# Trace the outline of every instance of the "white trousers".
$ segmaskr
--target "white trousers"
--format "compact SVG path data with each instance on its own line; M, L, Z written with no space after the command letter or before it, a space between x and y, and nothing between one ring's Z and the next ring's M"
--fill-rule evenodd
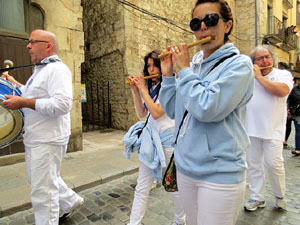
M247 156L248 172L249 180L250 198L254 200L265 201L265 176L264 167L267 169L268 173L269 180L272 191L274 195L281 198L285 196L285 177L284 160L282 155L283 147L282 141L276 140L272 140L250 137L251 145L247 152Z
M31 147L25 146L25 154L27 174L29 181L31 184L31 198L35 219L35 225L58 225L59 221L59 211L66 212L70 210L79 200L81 197L76 194L73 190L68 187L60 176L61 164L67 149L67 146L42 144L36 147Z
M240 210L242 206L246 185L246 182L244 181L240 183L232 184L218 184L205 181L201 180L194 179L183 174L177 171L177 181L180 197L182 201L184 209L187 215L187 220L189 225L233 225L235 224Z
M152 186L153 180L153 175L151 170L140 161L139 172L134 197L133 203L130 216L130 221L128 225L140 225L145 213L148 199L150 191ZM174 206L174 221L179 224L185 224L185 214L182 205L180 201L179 194L178 192L171 192L170 194L173 200ZM167 166L169 162L174 149L172 148L164 148L164 152Z

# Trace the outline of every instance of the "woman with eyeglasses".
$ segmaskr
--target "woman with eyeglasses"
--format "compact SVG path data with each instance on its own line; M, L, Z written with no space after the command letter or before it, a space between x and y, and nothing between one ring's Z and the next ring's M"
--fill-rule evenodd
M232 11L226 1L220 0L198 0L192 12L192 19L189 25L198 40L209 36L213 39L202 46L202 50L195 54L191 63L187 45L183 43L169 49L171 54L161 59L163 79L160 97L160 102L168 115L175 120L175 131L178 135L176 140L174 153L177 170L177 180L180 197L190 225L230 225L235 224L239 211L242 206L245 190L246 167L245 158L245 152L249 145L249 139L245 130L246 105L252 96L254 83L253 67L250 58L241 54L234 44L229 42L229 38L233 25ZM179 67L178 78L174 75L173 68L175 64Z
M141 145L139 151L139 158L140 162L139 167L139 172L130 217L130 221L127 225L140 225L145 213L149 194L154 180L161 182L162 176L162 168L157 169L155 165L159 163L157 161L164 162L165 167L169 162L174 149L171 145L172 143L174 131L175 121L169 118L161 107L159 97L159 91L161 87L161 76L155 78L144 80L144 76L149 76L158 74L161 75L161 69L159 57L157 56L162 52L158 50L153 50L144 57L144 66L143 75L139 75L136 77L131 76L128 80L133 81L130 85L134 95L135 104L139 117L147 117L146 126L143 127L141 135ZM173 192L171 195L174 205L174 221L173 225L185 225L185 214L182 205L180 201L178 192ZM124 154L130 154L129 145L130 139L126 134L123 140L127 153Z

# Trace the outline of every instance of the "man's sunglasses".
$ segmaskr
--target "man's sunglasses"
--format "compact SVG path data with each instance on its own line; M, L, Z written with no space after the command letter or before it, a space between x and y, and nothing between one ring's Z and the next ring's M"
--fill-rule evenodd
M193 18L190 22L190 27L192 31L197 31L202 28L201 27L202 22L204 22L207 28L208 27L212 27L217 25L219 21L220 18L224 19L221 17L216 13L211 13L213 14L207 14L203 19L199 18Z

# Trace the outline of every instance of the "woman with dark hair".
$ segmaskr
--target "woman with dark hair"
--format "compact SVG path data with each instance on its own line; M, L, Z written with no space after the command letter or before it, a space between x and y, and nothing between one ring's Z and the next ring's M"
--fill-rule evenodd
M153 165L158 161L161 161L162 168L167 166L174 149L171 145L173 139L175 122L166 115L159 102L159 92L161 85L161 72L160 61L157 56L162 52L155 50L146 55L144 59L144 67L143 74L134 77L132 76L128 79L134 82L130 85L134 95L135 105L140 118L147 117L146 125L144 127L141 134L141 143L139 151L139 158L140 162L137 183L135 190L134 199L131 212L129 225L140 225L145 213L149 194L152 186L153 180L157 179L160 183L162 176L162 170L157 171ZM179 195L178 192L170 193L174 203L174 225L185 225L185 215L179 199ZM148 79L146 84L144 76L150 76L156 74L160 75L159 77ZM151 146L150 152L148 149L148 155L144 152ZM155 159L152 155L157 155L159 159ZM156 153L151 147L154 146ZM148 158L149 155L154 158Z
M192 19L189 25L198 40L210 36L212 40L202 45L202 50L195 54L191 63L187 44L183 43L168 49L172 54L161 59L161 65L163 77L160 99L163 108L170 117L175 119L175 132L177 136L174 153L177 175L177 182L180 197L190 225L232 225L236 223L238 214L242 206L246 183L246 170L245 153L250 144L248 136L245 129L246 107L253 93L254 80L253 67L249 57L241 54L237 48L229 41L229 35L233 26L233 21L231 9L225 0L198 0L192 12ZM178 77L174 76L174 63L179 68Z

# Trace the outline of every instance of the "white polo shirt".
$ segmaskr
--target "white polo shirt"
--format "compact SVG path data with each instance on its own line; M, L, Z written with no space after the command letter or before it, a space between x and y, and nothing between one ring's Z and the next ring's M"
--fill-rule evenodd
M249 136L261 138L266 139L273 139L277 140L284 141L285 134L287 113L286 102L288 95L284 97L278 97L271 94L265 90L257 80L255 80L255 84L253 96L250 101L247 105L247 119L246 126L247 132ZM291 91L293 87L293 77L290 71L273 68L273 70L267 75L265 77L271 80L286 84Z

